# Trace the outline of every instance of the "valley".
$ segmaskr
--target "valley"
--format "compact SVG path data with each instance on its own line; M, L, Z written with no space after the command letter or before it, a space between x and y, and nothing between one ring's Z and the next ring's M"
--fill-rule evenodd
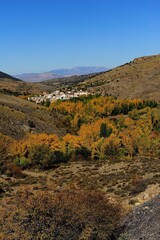
M123 231L119 233L120 224L131 210L145 202L160 195L160 78L160 55L136 58L131 62L105 72L54 79L38 83L23 82L4 73L0 72L0 190L0 227L0 238L4 240L22 239L26 240L31 239L93 239L104 240L123 239ZM71 97L64 98L64 92L69 92ZM42 96L41 101L36 103L38 96ZM52 101L48 96L57 98Z

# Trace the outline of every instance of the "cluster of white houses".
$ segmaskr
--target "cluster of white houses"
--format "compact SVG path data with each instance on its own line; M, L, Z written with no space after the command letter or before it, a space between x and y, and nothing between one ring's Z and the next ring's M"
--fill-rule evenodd
M59 90L56 91L49 94L45 93L42 95L30 97L27 99L30 101L36 102L38 105L38 103L42 103L48 101L53 102L53 101L61 99L62 100L67 100L69 99L78 97L82 96L86 96L90 94L89 92L83 91L81 90L76 92L70 91L69 91L65 93L66 92L62 92Z

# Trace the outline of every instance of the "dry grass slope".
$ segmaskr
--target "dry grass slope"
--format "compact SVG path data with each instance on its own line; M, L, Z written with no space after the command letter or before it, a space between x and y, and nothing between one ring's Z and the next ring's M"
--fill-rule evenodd
M5 93L12 95L16 95L14 96L21 95L33 95L38 94L38 95L43 93L44 92L48 92L53 91L55 90L55 86L49 86L45 84L41 83L29 83L21 81L16 81L12 79L8 78L0 78L0 92Z
M57 113L54 113L50 111L46 108L41 106L22 99L4 94L0 94L0 133L5 134L15 138L20 138L24 136L27 132L46 133L54 133L61 136L61 135L65 135L68 130L69 132L69 129L67 129L67 123L64 117Z
M85 81L85 86L86 86L93 91L98 92L96 91L104 92L116 96L120 98L139 98L150 99L160 101L160 55L151 56L138 58L137 58L130 62L101 74L89 79Z

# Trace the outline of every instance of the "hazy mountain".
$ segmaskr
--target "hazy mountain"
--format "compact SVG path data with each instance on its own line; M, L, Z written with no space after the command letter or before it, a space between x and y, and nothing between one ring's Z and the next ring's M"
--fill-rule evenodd
M23 80L23 81L30 82L39 82L54 78L58 77L60 76L53 74L55 73L49 72L45 73L26 73L14 76L17 77Z
M66 68L62 69L55 70L51 71L51 72L55 74L63 77L68 76L77 75L81 75L93 73L102 72L107 70L109 70L105 67L90 66L86 67L76 67L69 69Z
M75 67L70 69L66 68L62 69L58 69L52 70L48 72L42 73L26 73L14 76L21 79L25 81L32 82L39 82L55 78L59 78L69 76L77 75L81 75L93 73L102 72L107 70L107 68L105 67L100 67L94 66L95 67L90 66L92 67Z

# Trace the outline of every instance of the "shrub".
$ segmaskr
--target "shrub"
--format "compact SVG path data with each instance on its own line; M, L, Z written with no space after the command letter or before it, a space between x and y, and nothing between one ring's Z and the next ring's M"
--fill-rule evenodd
M132 110L130 113L129 111L129 115L128 113L129 117L133 119L134 120L138 120L140 118L139 113L137 109Z
M14 141L13 139L7 136L0 133L0 164L5 160L9 158L11 154L11 151L10 151L12 144L13 146Z
M19 166L24 169L25 168L27 168L29 164L29 160L26 158L22 156L23 157L16 157L15 162L17 166Z
M87 148L83 146L80 147L75 149L75 155L79 157L80 158L81 157L86 160L86 159L91 158L91 151Z
M57 150L51 150L49 146L47 145L34 145L30 150L29 156L28 156L31 162L31 165L35 165L40 168L44 169L51 168L55 165L54 164L67 161L67 158L61 151Z
M61 240L68 239L72 240L79 239L95 239L104 240L109 239L122 216L122 210L120 205L116 203L110 203L103 193L97 192L84 192L80 191L64 192L55 193L53 196L48 192L39 192L35 195L30 195L29 192L25 192L20 198L20 196L10 201L10 205L6 203L6 209L2 213L0 217L1 231L4 235L4 239L20 239L16 237L20 237L25 240L30 239L50 239Z
M34 146L30 149L29 156L28 156L31 161L31 164L34 165L42 165L44 160L45 161L46 161L48 157L48 153L50 152L50 149L48 145L36 145Z
M118 238L118 240L131 240L131 239L130 235L126 233L122 233Z
M44 104L44 106L49 107L50 105L50 101L51 100L47 99Z
M28 124L30 128L35 128L35 125L32 120L28 120Z
M20 167L13 164L14 163L10 163L6 165L6 173L7 175L13 177L11 176L19 178L23 177L22 171Z
M134 195L135 195L145 191L148 185L148 180L146 179L142 179L140 180L135 184L133 185L131 189L131 193L129 194Z

